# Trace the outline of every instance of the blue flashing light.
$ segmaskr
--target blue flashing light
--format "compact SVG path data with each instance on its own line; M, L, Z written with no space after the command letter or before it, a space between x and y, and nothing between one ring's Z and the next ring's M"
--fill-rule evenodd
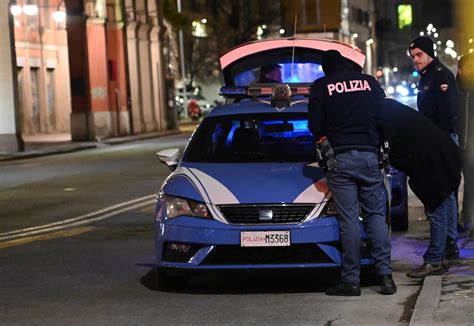
M308 129L308 124L307 120L294 120L296 121L291 121L293 124L295 132L296 131L307 131Z
M300 79L299 77L294 75L293 77L292 75L291 79L290 77L288 81L290 83L300 83Z
M420 76L419 75L418 71L413 71L412 74L412 76L416 78L416 77Z

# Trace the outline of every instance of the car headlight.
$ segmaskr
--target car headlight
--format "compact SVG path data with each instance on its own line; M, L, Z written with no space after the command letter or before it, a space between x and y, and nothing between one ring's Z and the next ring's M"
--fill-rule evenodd
M321 212L318 217L320 218L331 217L338 215L338 213L335 202L334 201L331 197L326 203L326 204Z
M211 219L212 218L207 207L204 203L188 199L173 196L165 195L164 198L166 210L166 216L169 218L174 218L180 216L189 216L203 218Z

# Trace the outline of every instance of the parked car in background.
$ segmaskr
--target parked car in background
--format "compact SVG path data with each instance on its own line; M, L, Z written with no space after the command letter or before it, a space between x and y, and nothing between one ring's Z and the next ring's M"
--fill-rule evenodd
M196 91L191 91L186 93L187 97L187 102L186 106L187 112L188 117L193 120L197 120L208 113L210 110L216 106L216 104L210 101L200 94L198 88L196 88ZM182 91L177 91L175 98L175 106L177 110L178 117L183 118L184 116L184 96Z

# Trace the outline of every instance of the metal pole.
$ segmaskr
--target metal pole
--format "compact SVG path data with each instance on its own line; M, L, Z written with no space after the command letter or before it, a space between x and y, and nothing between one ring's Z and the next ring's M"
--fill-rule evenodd
M120 92L118 88L115 88L115 98L116 114L117 136L120 136L121 134L121 128L120 130L121 125L120 121L121 117L120 118L121 112L119 103L120 99Z
M180 54L181 77L181 79L183 87L183 118L188 118L187 105L187 91L185 77L185 68L184 49L183 30L180 28L179 32ZM181 14L181 0L177 0L177 9L179 14Z
M9 32L9 39L11 66L12 67L11 74L12 87L11 91L13 91L13 100L14 120L15 128L16 146L16 150L22 152L25 150L25 144L22 135L22 120L23 118L20 109L19 97L20 95L18 91L19 90L17 70L16 47L15 48L14 25L14 20L13 15L10 14L10 6L11 2L7 2L7 12ZM2 56L5 54L3 52ZM2 5L4 6L4 2ZM1 142L0 147L1 149Z

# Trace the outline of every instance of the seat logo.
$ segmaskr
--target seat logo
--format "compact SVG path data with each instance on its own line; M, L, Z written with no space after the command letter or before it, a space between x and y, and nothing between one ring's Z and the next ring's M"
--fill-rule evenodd
M269 221L273 219L273 211L270 209L263 209L259 210L259 220L264 221Z

